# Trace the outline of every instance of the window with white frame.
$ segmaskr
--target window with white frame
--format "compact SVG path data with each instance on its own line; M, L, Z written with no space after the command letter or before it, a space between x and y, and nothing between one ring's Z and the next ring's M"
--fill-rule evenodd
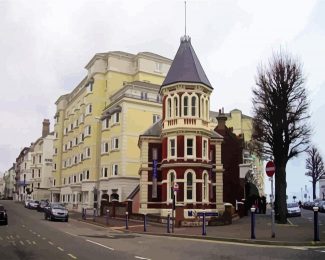
M79 134L79 143L82 143L84 140L84 133L80 133L82 134Z
M171 118L172 114L172 109L171 98L167 98L167 118Z
M86 87L87 93L92 93L93 91L93 82L89 82Z
M53 166L53 170L56 170L56 163L54 163Z
M209 182L208 174L205 170L203 173L202 184L202 201L208 201L209 189L208 180Z
M77 176L75 174L73 177L73 182L76 183L77 181Z
M118 174L118 164L113 164L112 167L112 176L117 176Z
M71 141L69 141L69 148L70 150L73 146L73 142Z
M175 181L176 183L176 174L174 170L172 170L168 172L167 177L167 191L168 195L167 193L168 202L171 202L173 199L173 192L174 194L173 187Z
M116 124L120 122L120 114L121 113L117 112L113 114L112 117L112 124Z
M86 107L85 115L88 115L92 113L92 104L87 104Z
M90 171L89 170L85 170L84 175L85 180L89 180L90 176Z
M79 122L77 118L74 123L74 128L75 128L79 126Z
M78 162L78 156L74 156L74 164L77 164Z
M185 137L185 157L188 158L194 158L195 156L195 148L196 150L195 143L195 137Z
M103 178L107 178L108 176L108 167L103 167L102 170L102 176Z
M58 153L58 149L56 148L54 148L54 154L57 154Z
M83 178L83 173L80 173L79 176L79 181L82 182Z
M91 126L89 125L87 125L84 130L84 137L92 135L91 134Z
M191 114L192 116L196 116L197 115L196 111L197 111L196 107L197 109L197 100L196 96L192 96L191 99Z
M79 122L80 124L84 122L84 116L82 113L79 117Z
M105 118L102 122L102 129L108 129L109 127L109 118Z
M102 154L107 153L109 153L109 142L103 142L102 145Z
M188 109L189 105L188 102L189 104L188 96L184 96L183 99L183 116L188 116Z
M116 150L119 149L119 139L117 137L113 137L115 138L112 138L111 143L111 148L112 150Z
M178 156L176 156L177 154L177 146L176 137L169 137L168 140L168 158L174 158Z
M174 105L173 103L174 109L174 116L177 117L179 116L179 109L178 100L178 96L175 96L174 99Z
M195 181L194 183L195 177L195 173L192 171L187 171L185 174L185 190L184 188L185 196L185 201L195 201L195 190L196 192L195 185Z
M78 141L78 137L75 137L74 147L75 146L77 146L79 142Z
M68 130L67 126L64 130L64 134L65 136L68 132Z
M208 139L206 138L202 138L202 159L204 160L208 160Z
M73 123L71 123L70 126L69 131L72 131L73 129Z
M162 70L162 63L160 63L156 62L155 65L155 72L161 72Z
M160 119L160 115L154 114L153 117L153 123L155 123L159 121Z

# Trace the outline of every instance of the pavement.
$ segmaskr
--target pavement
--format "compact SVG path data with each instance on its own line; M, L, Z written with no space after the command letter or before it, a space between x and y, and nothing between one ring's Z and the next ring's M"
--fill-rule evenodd
M146 233L144 229L143 221L134 220L130 219L128 223L128 229L126 229L125 223L125 219L115 218L109 218L107 226L105 216L96 217L95 222L91 216L84 221L81 217L81 213L73 212L70 213L70 218L96 225L104 226L115 231L130 233L137 233L160 236L171 236L175 237L221 241L232 243L237 243L286 246L304 246L310 247L325 246L325 213L319 213L319 218L320 228L319 235L320 241L313 241L314 237L314 225L311 217L314 212L302 209L302 217L288 218L288 224L275 224L275 237L271 238L271 218L270 214L255 214L256 218L255 239L251 239L251 217L247 216L233 221L232 225L218 226L206 226L206 235L202 235L202 227L184 227L174 228L174 233L167 233L167 224L147 223Z

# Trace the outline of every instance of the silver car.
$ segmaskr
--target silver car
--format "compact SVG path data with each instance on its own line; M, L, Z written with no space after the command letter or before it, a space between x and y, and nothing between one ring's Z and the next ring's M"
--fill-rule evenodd
M66 222L68 222L69 217L68 210L62 204L58 203L50 203L49 206L45 207L44 210L44 215L45 219L54 220L62 220Z

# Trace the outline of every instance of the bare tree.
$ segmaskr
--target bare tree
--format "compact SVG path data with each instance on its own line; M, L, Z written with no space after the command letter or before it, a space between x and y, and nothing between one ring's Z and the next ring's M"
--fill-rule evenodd
M307 152L308 156L306 160L306 166L307 172L305 173L306 175L311 177L312 178L313 198L314 199L316 199L316 184L320 179L323 176L325 176L325 172L323 160L318 150L315 146L312 146Z
M286 223L286 214L287 210L286 203L286 190L287 186L286 179L286 165L289 160L307 149L308 147L311 130L308 123L309 115L308 110L309 104L305 87L304 86L305 79L302 72L302 66L299 61L293 58L289 54L281 52L274 53L266 66L259 65L256 79L256 86L253 90L253 111L254 115L253 124L254 131L253 138L256 143L261 144L259 147L260 152L266 156L273 157L276 169L275 174L275 212L279 223Z

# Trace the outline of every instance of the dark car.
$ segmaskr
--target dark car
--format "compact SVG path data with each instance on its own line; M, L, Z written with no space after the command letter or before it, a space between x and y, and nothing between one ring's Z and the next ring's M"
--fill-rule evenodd
M38 203L37 211L40 212L44 212L44 208L49 205L49 202L46 200L41 200L39 204Z
M44 208L44 215L45 219L54 220L63 220L66 222L68 222L69 217L68 210L62 204L58 203L50 203L49 205Z
M0 224L8 225L8 218L7 213L3 205L0 205Z

